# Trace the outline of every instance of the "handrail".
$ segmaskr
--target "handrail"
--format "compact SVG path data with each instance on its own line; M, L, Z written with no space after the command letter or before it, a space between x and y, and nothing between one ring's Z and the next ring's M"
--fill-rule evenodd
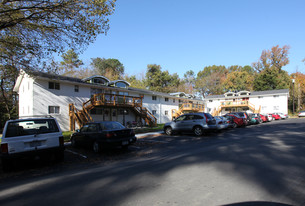
M239 100L235 101L224 101L220 102L221 106L234 106L239 105L243 105L247 106L245 105L250 105L252 106L250 102L248 101L250 100Z

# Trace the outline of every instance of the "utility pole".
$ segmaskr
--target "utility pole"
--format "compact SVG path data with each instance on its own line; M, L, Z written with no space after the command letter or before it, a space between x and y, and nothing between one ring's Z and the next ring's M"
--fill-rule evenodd
M293 89L293 100L292 105L293 103L293 115L295 112L294 99L294 87L295 79L292 79L293 86L292 91Z

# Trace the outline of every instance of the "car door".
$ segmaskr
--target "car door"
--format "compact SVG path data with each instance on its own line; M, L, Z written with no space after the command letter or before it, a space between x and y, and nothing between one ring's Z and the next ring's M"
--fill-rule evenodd
M173 130L178 131L184 131L185 129L185 123L187 116L188 115L181 115L183 116L178 116L180 117L176 118L172 125Z
M87 125L89 126L88 127L86 132L84 133L83 142L86 146L91 146L96 139L97 139L98 131L98 125L95 123L91 123Z
M195 124L196 126L196 120L194 116L195 115L186 115L186 117L184 121L183 122L183 130L186 131L192 131L192 130L194 126Z
M78 141L78 144L82 145L86 144L85 143L86 138L85 138L89 125L84 125L80 130L74 137L76 141L77 143Z

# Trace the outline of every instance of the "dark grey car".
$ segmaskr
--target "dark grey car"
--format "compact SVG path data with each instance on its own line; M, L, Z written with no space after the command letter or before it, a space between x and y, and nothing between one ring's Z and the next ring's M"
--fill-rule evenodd
M216 122L214 118L211 114L207 113L190 113L188 114L184 114L178 117L173 121L165 124L164 127L164 131L167 135L171 135L176 132L193 132L196 136L200 136L203 135L204 131L207 130L215 130L217 129L216 124Z

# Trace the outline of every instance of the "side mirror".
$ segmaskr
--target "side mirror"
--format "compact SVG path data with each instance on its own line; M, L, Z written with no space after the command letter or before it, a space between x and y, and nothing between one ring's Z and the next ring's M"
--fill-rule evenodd
M79 133L80 131L80 129L77 129L75 132Z

